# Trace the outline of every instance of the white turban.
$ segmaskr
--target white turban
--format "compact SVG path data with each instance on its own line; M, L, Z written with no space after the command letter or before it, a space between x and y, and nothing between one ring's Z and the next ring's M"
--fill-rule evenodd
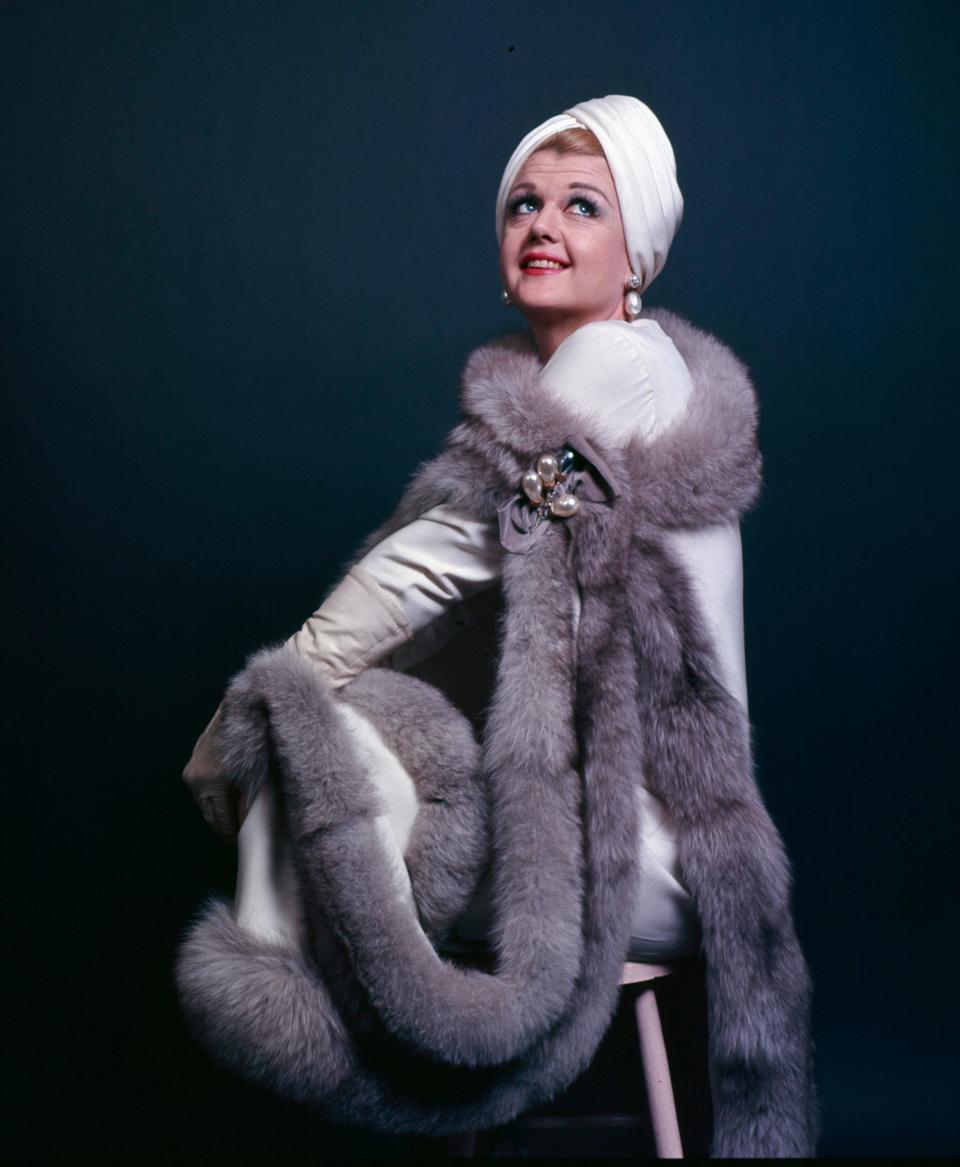
M683 201L676 179L676 164L672 146L658 119L644 102L630 96L611 95L582 102L559 115L551 117L524 137L509 160L501 180L496 203L496 225L498 244L502 238L506 200L518 173L528 156L551 136L563 130L579 127L592 131L602 146L615 185L623 224L626 247L633 271L640 279L642 292L662 270L672 241L682 217Z

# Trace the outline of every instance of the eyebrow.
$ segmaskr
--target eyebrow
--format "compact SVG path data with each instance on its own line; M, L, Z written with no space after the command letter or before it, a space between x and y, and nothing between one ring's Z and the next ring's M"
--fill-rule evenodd
M583 182L573 182L568 185L568 190L586 189L594 192L600 195L610 205L612 205L608 197L603 190L589 183ZM531 182L523 182L514 187L511 194L523 189L529 189L536 192L536 184Z

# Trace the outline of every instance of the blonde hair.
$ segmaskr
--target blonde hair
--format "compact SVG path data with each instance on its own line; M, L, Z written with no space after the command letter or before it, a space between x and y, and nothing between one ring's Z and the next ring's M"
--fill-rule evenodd
M535 149L534 153L550 150L561 156L568 155L595 156L606 157L599 141L591 131L583 127L572 127L558 132L548 138Z

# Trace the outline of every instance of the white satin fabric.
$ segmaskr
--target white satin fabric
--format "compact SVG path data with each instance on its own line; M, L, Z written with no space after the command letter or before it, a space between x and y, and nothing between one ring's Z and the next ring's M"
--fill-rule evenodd
M290 642L326 669L337 687L389 655L402 660L402 646L436 622L455 604L498 581L505 553L499 542L496 518L478 520L450 506L437 506L368 551ZM693 387L688 370L672 342L655 322L643 319L633 322L600 322L585 326L566 339L543 369L542 385L584 420L582 432L606 443L623 442L638 432L651 441L683 413ZM670 960L697 950L700 935L693 903L683 881L674 826L663 804L636 777L641 818L640 867L629 956L636 960ZM747 710L742 607L742 565L739 522L735 519L700 529L669 532L668 545L687 570L705 624L713 639L724 684ZM292 876L282 840L278 839L272 796L265 792L254 804L239 836L240 865L236 909L239 920L260 934L279 938L297 933L288 899ZM381 783L390 811L381 822L385 843L394 850L400 895L410 894L401 855L416 807L412 783L369 725L351 711L344 712ZM490 921L486 887L458 930L464 941L481 941ZM578 623L580 598L574 595L574 621Z

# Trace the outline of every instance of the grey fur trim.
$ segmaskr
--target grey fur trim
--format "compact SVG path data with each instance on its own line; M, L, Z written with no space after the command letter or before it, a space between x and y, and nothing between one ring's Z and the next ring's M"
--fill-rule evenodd
M374 724L387 746L399 757L416 784L420 806L404 858L423 930L435 941L444 939L455 920L466 910L488 856L489 812L486 789L480 768L480 751L469 723L437 689L414 678L377 668L359 676L342 691L340 697Z
M752 506L760 487L755 395L744 366L720 342L664 310L650 313L672 337L694 377L694 395L683 417L653 442L602 451L623 492L613 506L586 505L572 521L553 524L530 554L507 557L497 680L486 722L480 767L460 715L407 686L415 681L375 669L334 697L317 669L285 649L256 658L229 690L223 738L231 767L251 789L277 768L312 935L306 957L244 937L223 904L209 902L180 947L177 974L181 1003L198 1042L234 1071L312 1105L327 1118L384 1129L440 1133L497 1124L561 1090L589 1063L614 1010L628 937L638 825L633 783L638 774L669 807L678 826L683 867L701 919L707 975L715 1156L812 1156L818 1123L809 1034L810 983L790 917L788 860L753 780L749 721L725 687L684 571L667 550L664 530L722 520ZM472 353L464 376L463 417L436 459L421 467L394 513L360 551L437 503L452 502L482 516L510 495L534 457L590 423L544 398L536 383L539 365L528 337L509 337ZM332 710L359 683L353 698L418 772L418 783L440 782L452 807L446 826L424 819L424 868L414 887L420 919L396 902L371 824L379 802ZM488 820L497 911L495 972L460 969L438 956L433 946L459 904L452 885L473 886L484 858L475 831ZM574 670L570 603L575 587L582 598ZM543 684L535 710L528 707L533 670Z

